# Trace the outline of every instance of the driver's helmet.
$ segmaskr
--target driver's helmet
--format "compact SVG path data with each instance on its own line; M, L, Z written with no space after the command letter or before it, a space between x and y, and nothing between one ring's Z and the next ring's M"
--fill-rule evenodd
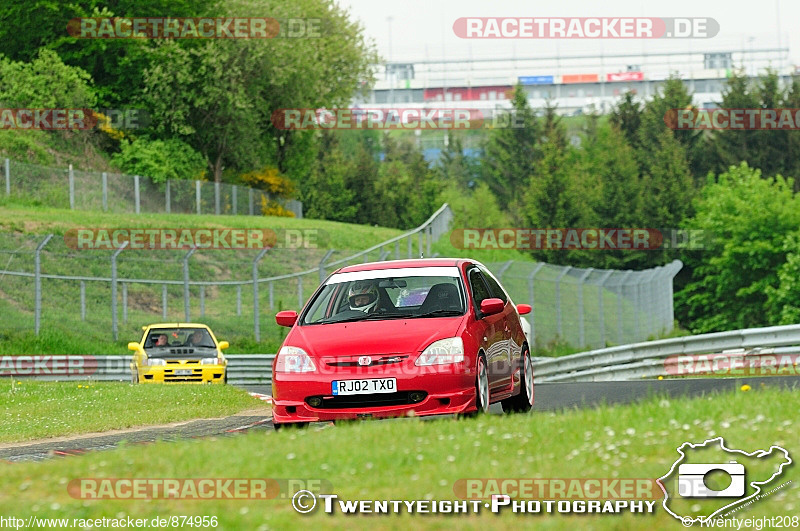
M351 310L362 311L366 313L370 311L376 306L378 298L378 292L377 285L371 281L355 281L350 287L348 294L348 299Z

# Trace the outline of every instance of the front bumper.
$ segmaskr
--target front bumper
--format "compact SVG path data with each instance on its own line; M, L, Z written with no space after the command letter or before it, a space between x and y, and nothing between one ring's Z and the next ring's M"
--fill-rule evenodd
M148 366L138 367L138 379L139 383L176 383L221 384L225 383L226 366L212 365L187 364L177 367L168 365L166 366ZM185 373L180 373L175 371L191 371L191 374Z
M308 373L304 374L273 373L273 420L275 424L371 418L457 414L476 410L475 374L462 364L421 367L400 372L371 370L353 371L331 374ZM374 378L396 378L397 388L396 393L379 393L362 395L332 396L332 380L370 379ZM314 407L308 401L314 398L322 399L322 404Z

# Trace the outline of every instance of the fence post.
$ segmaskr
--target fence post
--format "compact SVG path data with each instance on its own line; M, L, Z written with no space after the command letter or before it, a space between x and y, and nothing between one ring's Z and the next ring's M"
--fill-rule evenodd
M606 345L605 326L604 311L604 289L605 283L613 273L613 269L605 272L599 283L598 292L598 312L600 320L600 338L601 342L599 348L604 348Z
M268 284L268 290L269 302L270 310L274 310L274 283L275 282L271 281Z
M241 300L242 292L242 288L240 284L239 283L236 287L237 290L236 299L237 316L241 316L242 306L242 298Z
M396 240L395 243L395 259L398 260L400 259L399 242L399 240Z
M120 247L112 254L111 261L111 280L112 316L112 330L114 341L118 341L118 327L117 304L117 258L121 252L125 249L129 242L130 241L124 241Z
M645 271L639 272L639 279L636 285L637 302L636 321L636 328L637 336L636 341L644 341L649 333L649 330L645 330L643 334L640 325L640 315L645 311L643 298L644 284L650 281L657 272L656 268Z
M102 182L102 207L104 212L108 211L108 179L107 172L103 172L101 180Z
M197 249L194 247L184 255L183 262L183 278L184 282L183 284L184 306L185 322L190 322L189 286L189 271L188 260Z
M9 158L6 158L4 163L5 185L6 196L10 196L10 162Z
M303 276L298 276L298 311L302 308L304 300L303 294L302 277Z
M514 260L509 260L502 265L498 271L497 275L497 279L502 285L502 280L503 276L507 270L512 264Z
M75 196L74 175L73 166L71 163L68 170L69 192L69 197L70 209L74 211L75 205Z
M618 335L617 344L624 344L623 333L623 299L622 292L624 284L627 279L633 272L628 269L619 280L618 289L617 304L618 318L617 322L618 326Z
M220 183L216 181L214 182L215 202L215 215L220 215Z
M237 189L238 191L237 185L233 185L232 188L232 213L233 215L237 215Z
M85 322L86 312L86 286L85 281L80 281L80 298L81 316L81 320Z
M584 348L585 342L584 306L583 301L583 285L586 278L593 272L593 268L588 268L578 280L578 304L579 320L578 318L579 326L579 346Z
M128 306L127 299L128 301L127 287L127 283L122 281L122 299L123 323L127 323L128 310Z
M409 235L407 240L408 246L408 254L407 258L410 259L412 258L412 249L413 241L412 243L413 235Z
M418 251L419 257L421 257L423 252L423 235L424 229L419 231L418 232Z
M430 257L431 253L431 247L433 236L432 226L428 225L430 226L427 229L427 246L426 253L427 251L427 256Z
M167 318L168 308L168 299L167 284L162 284L162 318L165 322Z
M531 309L531 316L529 320L529 323L531 327L531 340L534 345L529 345L529 349L533 350L536 343L535 326L535 322L536 312L534 304L535 303L534 290L534 278L539 271L543 268L545 264L540 262L536 265L531 273L528 277L528 282L529 294Z
M140 213L140 179L138 175L134 175L134 185L135 207L135 213L138 214Z
M555 302L556 306L557 326L557 334L559 339L563 338L562 337L562 314L561 310L560 289L560 285L561 279L573 268L567 265L557 277L555 281Z
M254 333L256 342L260 342L260 324L259 305L258 282L258 264L265 254L269 251L270 247L264 247L259 253L254 260L252 264L253 301L254 321ZM270 284L270 298L271 296L271 282Z
M205 286L201 284L200 289L200 314L201 318L205 317Z
M254 192L252 188L248 188L248 193L249 211L249 215L252 216L254 215Z
M165 188L165 210L167 214L171 213L171 184L169 179L167 178Z
M325 273L324 263L328 260L335 250L336 249L329 249L326 254L319 263L318 268L319 266L319 280L321 284L325 278Z
M198 180L196 180L195 183L196 206L196 212L198 215L201 214L201 182Z
M35 336L39 335L41 316L41 300L42 296L41 279L41 262L40 255L41 251L54 235L50 233L37 247L35 251L35 310Z

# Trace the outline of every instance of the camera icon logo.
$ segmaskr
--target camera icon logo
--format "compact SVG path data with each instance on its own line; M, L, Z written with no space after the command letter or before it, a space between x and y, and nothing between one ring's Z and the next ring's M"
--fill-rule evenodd
M734 461L728 463L710 464L681 464L678 468L678 491L679 495L686 498L741 497L745 495L745 470L744 465ZM706 478L710 472L721 471L727 473L731 479L731 484L722 490L711 490L706 483Z

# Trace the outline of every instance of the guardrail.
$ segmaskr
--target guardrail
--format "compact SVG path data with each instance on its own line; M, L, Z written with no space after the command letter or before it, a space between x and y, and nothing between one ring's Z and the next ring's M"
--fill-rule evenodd
M31 378L44 381L131 381L130 365L131 355L95 355L93 356L46 356L46 361L41 359L45 356L38 356L41 367L34 365L30 356L0 356L0 376L12 367L7 359L14 358L14 362L25 361L24 357L31 359L30 374L25 374L17 368L13 378ZM228 383L235 385L262 385L271 383L272 369L274 354L237 354L225 356L228 360ZM81 364L75 363L75 359L81 359ZM70 358L74 364L70 366ZM15 362L14 367L19 367Z
M727 359L735 365L748 361L748 366L769 367L775 356L800 353L800 324L746 329L644 342L594 350L534 363L535 382L569 382L623 380L703 372L692 365L689 356L713 353L716 361ZM731 370L743 369L732 365Z
M578 382L624 380L714 372L718 369L736 371L754 367L767 374L791 367L794 372L800 372L800 324L747 329L658 340L594 350L557 358L537 358L534 363L535 382ZM96 355L82 358L94 360L82 371L77 370L73 373L27 374L17 373L14 377L51 381L130 381L130 355ZM270 385L275 354L228 354L228 383L235 385ZM75 356L48 356L50 368L57 364L64 369ZM0 376L10 368L8 359L19 360L25 356L1 356L0 361ZM699 364L692 356L708 354Z

